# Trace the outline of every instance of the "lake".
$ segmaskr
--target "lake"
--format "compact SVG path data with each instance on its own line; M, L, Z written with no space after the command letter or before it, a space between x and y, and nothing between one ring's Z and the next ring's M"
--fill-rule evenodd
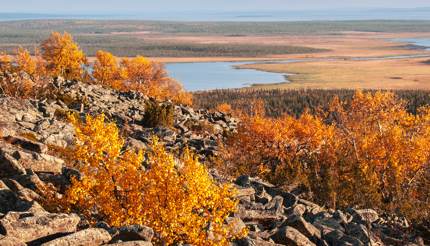
M181 82L187 91L210 90L217 89L240 88L249 86L253 84L266 84L286 82L286 75L284 74L267 72L250 69L238 69L234 66L251 63L249 62L200 62L196 63L172 63L166 64L166 69L171 77Z
M430 50L430 38L402 38L398 39L394 39L395 42L409 43L415 45L419 46L426 47L427 50Z

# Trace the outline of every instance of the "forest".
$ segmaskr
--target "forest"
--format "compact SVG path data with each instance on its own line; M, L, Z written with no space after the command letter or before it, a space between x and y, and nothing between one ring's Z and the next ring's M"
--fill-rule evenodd
M202 92L197 92L193 93L194 105L198 108L216 109L218 105L229 104L232 109L251 113L253 104L246 103L250 101L263 101L266 116L276 118L286 114L298 117L306 111L314 113L321 111L327 111L333 98L337 97L346 103L350 103L355 93L355 90L345 89L333 90L311 89L283 90L279 89L267 90L247 90L240 89L236 90L218 90ZM411 113L416 114L419 108L428 105L430 101L430 92L423 90L402 90L386 91L384 92L390 92L395 94L399 99L404 101L407 111ZM375 90L362 90L365 92L375 92Z

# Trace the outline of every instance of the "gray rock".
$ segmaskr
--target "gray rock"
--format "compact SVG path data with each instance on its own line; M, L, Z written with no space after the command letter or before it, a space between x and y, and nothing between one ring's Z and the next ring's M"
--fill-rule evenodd
M301 204L305 205L307 209L307 211L310 215L315 216L320 213L325 211L324 210L324 209L318 205L312 202L302 199L298 199L298 203Z
M66 236L55 239L46 243L42 244L42 246L97 246L102 245L109 242L111 238L110 234L105 230L100 228L92 228L84 230Z
M128 226L124 226L117 229L118 233L114 236L113 241L151 241L154 235L154 233L153 229L145 226L137 225L132 225Z
M123 242L111 244L109 244L107 245L114 246L152 246L154 245L150 242L146 241L131 241L127 242Z
M261 204L266 204L270 202L272 199L272 197L266 192L264 188L262 190L258 192L259 193L255 195L256 202L263 203Z
M233 243L232 246L270 246L279 246L282 244L277 244L272 242L259 239L253 239L249 237L246 237Z
M27 244L23 242L19 239L14 237L10 237L8 236L4 237L0 236L0 245L3 246L26 246Z
M283 197L279 196L275 196L270 202L265 205L265 209L267 210L271 210L272 211L276 214L283 214L284 211L283 206L283 201L284 201Z
M26 172L23 166L12 156L1 149L0 150L0 178L3 177L7 177L26 174Z
M350 222L351 222L352 218L352 217L346 214L339 210L336 210L333 214L333 218L337 220L340 224L346 224Z
M320 230L311 224L306 221L303 217L299 216L295 216L288 218L287 225L293 227L296 229L304 235L309 238L311 238L315 240L321 239L321 234Z
M245 231L247 227L245 223L239 218L235 217L230 217L226 219L226 222L229 227L233 229L231 231L233 235L239 235L244 231Z
M370 240L370 235L367 229L363 224L359 224L352 222L346 226L346 230L347 234L358 239L362 242L365 243L369 243L371 239Z
M10 211L20 211L22 212L27 211L32 208L32 207L35 202L31 202L22 198L17 194L13 191L6 187L2 181L2 187L3 185L7 188L0 188L0 213L7 213Z
M294 205L294 206L290 208L286 211L289 216L295 215L299 216L303 216L305 214L306 210L306 206L302 204L298 204Z
M287 227L280 228L277 233L272 236L272 238L276 244L277 243L286 245L297 246L314 246L316 245L312 242L305 236L297 230L292 227L289 226L285 226Z
M251 185L251 181L249 176L245 175L242 175L238 177L235 182L238 185L244 187L250 187Z
M268 211L262 210L241 209L239 209L238 214L237 212L238 217L242 219L243 221L248 222L252 221L253 222L257 222L265 224L266 223L270 223L278 221L283 221L287 218L285 216Z
M237 191L236 196L238 198L245 197L249 197L254 195L255 194L255 190L254 189L250 187L251 188L245 188L237 187L236 190Z
M37 214L17 212L10 212L0 220L0 229L6 236L15 237L25 242L29 242L52 235L62 233L68 233L76 231L80 218L74 214L51 214L47 213L43 214Z
M45 145L41 143L36 142L20 137L15 137L9 136L4 138L5 141L13 145L15 145L19 146L23 149L30 151L40 153L38 154L46 153L46 152L48 149L49 148Z
M364 224L372 223L378 220L379 218L379 216L377 212L372 209L362 209L360 210L353 210L353 221L357 223Z

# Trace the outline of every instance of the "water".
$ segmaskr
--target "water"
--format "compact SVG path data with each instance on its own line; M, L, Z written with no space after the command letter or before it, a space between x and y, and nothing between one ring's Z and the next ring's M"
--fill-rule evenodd
M267 72L251 69L237 69L235 66L252 63L284 64L289 63L316 61L342 61L344 58L305 58L301 59L296 59L269 61L241 62L205 62L183 63L170 63L166 64L166 69L171 77L181 82L188 91L210 90L217 89L240 88L246 87L255 84L263 84L284 83L288 82L288 76L292 74ZM348 59L358 61L385 60L405 59L414 58L429 58L430 54L415 54L411 55L403 55L384 57L354 57ZM424 44L422 41L420 44ZM429 42L430 40L425 41Z
M253 84L266 84L287 82L285 74L267 72L250 69L238 69L233 66L235 66L248 63L240 62L200 62L196 63L174 63L166 64L166 68L171 77L181 82L187 91L210 90L216 89L239 88L249 86Z
M124 13L98 14L96 13L78 14L45 14L23 13L0 13L0 21L20 20L41 19L91 19L114 20L151 20L174 21L301 21L324 20L430 20L430 8L410 8L408 9L401 8L397 9L344 9L322 10L299 10L269 11L226 11L222 12L218 11L190 11L160 12Z
M427 50L430 50L430 38L403 38L399 39L396 39L393 41L405 43L409 43L415 45L423 47Z

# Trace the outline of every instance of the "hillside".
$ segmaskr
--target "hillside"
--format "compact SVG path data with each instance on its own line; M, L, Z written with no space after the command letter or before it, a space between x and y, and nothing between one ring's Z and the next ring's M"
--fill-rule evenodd
M0 245L75 245L78 239L81 244L102 245L108 244L121 245L149 245L154 235L153 229L136 225L132 226L112 227L101 221L90 226L86 220L76 214L48 213L40 204L45 189L49 186L54 186L63 191L70 185L71 177L80 175L78 170L72 168L58 156L53 146L67 146L73 143L74 133L73 128L63 116L65 112L75 112L81 115L103 113L116 122L127 137L127 145L136 148L146 148L151 134L157 135L170 150L180 149L187 145L199 153L202 160L217 153L217 140L223 140L223 133L237 131L237 121L224 113L196 110L183 106L175 106L174 127L170 129L162 127L147 128L142 120L146 110L145 106L151 99L139 93L122 93L95 85L89 85L78 82L56 80L54 84L58 86L59 91L58 95L72 100L66 103L63 99L37 100L22 100L6 97L0 98L1 129L2 137L1 141L0 224ZM302 199L299 191L289 193L257 178L242 176L235 181L235 186L238 191L236 196L240 201L238 209L226 222L235 221L235 231L247 227L249 231L249 236L234 243L234 245L383 245L404 245L407 239L413 246L422 244L416 236L424 231L412 228L407 220L380 214L372 210L348 209L344 211L327 209L309 201ZM192 125L210 125L214 132L192 130ZM216 170L211 170L212 177L220 182L229 182L217 174Z

